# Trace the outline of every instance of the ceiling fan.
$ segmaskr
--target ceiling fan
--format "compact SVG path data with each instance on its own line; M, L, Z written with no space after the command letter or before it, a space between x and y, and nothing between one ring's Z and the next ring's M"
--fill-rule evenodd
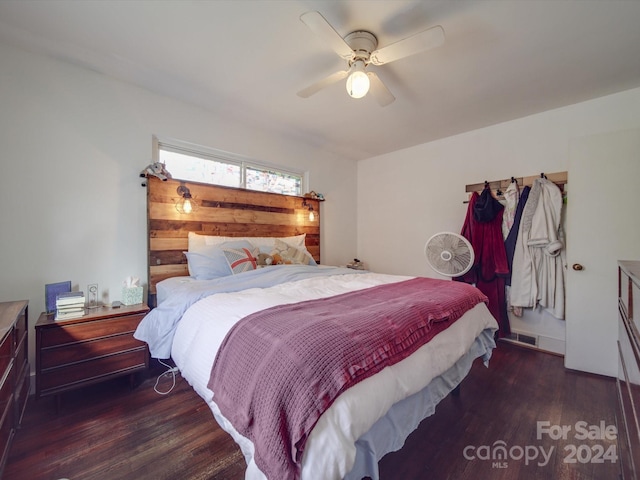
M347 77L346 88L350 96L354 98L363 98L370 90L372 95L382 107L394 102L395 98L375 72L365 70L369 64L382 65L440 46L444 43L444 29L440 26L435 26L399 41L378 49L378 42L376 36L369 31L359 30L350 33L343 39L318 11L311 11L301 15L300 19L317 35L322 39L342 58L347 61L349 69L342 71L338 71L298 92L298 97L307 98L324 88Z

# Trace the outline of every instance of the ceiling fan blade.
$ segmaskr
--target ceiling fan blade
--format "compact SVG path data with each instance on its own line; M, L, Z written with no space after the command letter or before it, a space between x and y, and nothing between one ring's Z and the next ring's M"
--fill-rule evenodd
M297 95L303 98L307 98L316 93L322 89L344 78L348 75L348 71L338 71L298 92Z
M379 104L382 107L386 106L395 101L395 98L376 73L370 71L366 73L370 80L370 92Z
M441 26L436 26L382 48L371 53L370 62L376 65L381 65L422 52L443 45L445 38L444 31Z
M300 16L301 21L307 25L311 30L323 40L341 57L346 60L351 59L354 53L350 46L345 41L327 21L318 11L309 11Z

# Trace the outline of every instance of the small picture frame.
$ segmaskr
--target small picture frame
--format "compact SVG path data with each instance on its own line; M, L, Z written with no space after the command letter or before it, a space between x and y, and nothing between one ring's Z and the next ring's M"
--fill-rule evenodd
M89 284L87 287L87 308L92 309L99 307L98 296L99 291L98 288L98 284Z
M62 293L71 292L71 281L66 281L64 282L59 282L45 285L45 297L46 313L48 314L55 313L56 309L56 299L58 294Z

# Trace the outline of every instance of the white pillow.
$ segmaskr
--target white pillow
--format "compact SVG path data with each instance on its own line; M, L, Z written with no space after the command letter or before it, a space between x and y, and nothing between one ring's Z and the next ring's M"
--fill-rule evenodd
M201 235L193 232L189 232L188 237L188 251L193 252L200 253L199 250L204 247L214 245L218 245L225 242L234 241L245 240L257 247L264 253L269 253L275 245L276 238L294 247L305 247L305 242L306 234L287 237L239 237L217 236Z

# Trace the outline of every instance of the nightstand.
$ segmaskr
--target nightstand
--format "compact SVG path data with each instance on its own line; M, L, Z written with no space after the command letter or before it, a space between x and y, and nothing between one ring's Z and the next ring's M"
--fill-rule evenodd
M146 304L112 308L107 306L87 310L83 317L68 320L56 321L53 314L42 313L35 326L36 340L36 398L57 394L59 407L60 393L103 381L117 376L130 375L132 386L135 380L135 373L148 370L149 358L146 344L132 337L139 323L150 309Z

